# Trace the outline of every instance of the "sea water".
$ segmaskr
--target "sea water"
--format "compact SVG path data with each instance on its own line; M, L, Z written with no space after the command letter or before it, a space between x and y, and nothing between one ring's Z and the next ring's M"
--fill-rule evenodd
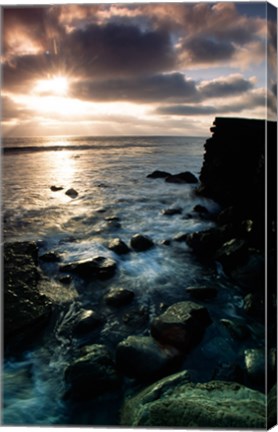
M56 306L55 315L40 345L29 350L19 359L6 359L3 368L3 423L23 425L88 424L116 425L119 397L108 396L74 413L69 413L63 399L65 388L63 373L78 351L78 343L72 338L71 330L81 309L101 310L106 319L96 341L87 340L83 343L104 343L113 351L118 343L130 334L149 335L149 321L160 312L162 307L187 299L186 286L216 286L221 288L220 294L208 307L214 320L241 316L242 300L236 289L216 269L204 266L196 260L186 244L172 240L181 234L207 229L213 226L213 222L202 218L192 210L196 204L202 204L212 213L218 210L217 204L194 193L196 185L167 183L162 179L151 179L146 176L157 169L173 174L189 170L198 178L202 164L205 138L193 137L37 137L33 138L9 138L4 140L2 187L3 234L5 242L26 241L39 241L41 254L49 250L57 252L65 262L97 256L112 257L117 263L117 276L105 283L96 283L88 287L80 282L80 286L63 286L49 267L45 267L47 277L40 290L50 298ZM236 360L239 354L239 347L225 334L212 325L205 337L204 345L187 359L185 366L193 368L198 365L201 379L207 379L216 363ZM111 287L123 287L135 293L136 309L149 318L131 329L123 323L123 312L112 310L103 306L103 296ZM140 233L151 237L157 247L142 253L132 252L125 256L118 256L107 248L109 240L119 237L128 244L132 235ZM181 208L181 214L167 216L162 212L170 208ZM79 194L73 199L64 193L73 187ZM51 186L62 187L60 191L52 191ZM170 245L165 244L165 240L171 240ZM128 314L137 313L132 308Z

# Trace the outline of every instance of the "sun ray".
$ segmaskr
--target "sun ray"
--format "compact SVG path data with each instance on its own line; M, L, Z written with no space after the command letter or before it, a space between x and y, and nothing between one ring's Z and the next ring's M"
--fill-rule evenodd
M46 79L42 79L37 81L34 88L34 92L41 95L45 94L52 95L56 95L63 96L67 94L69 86L69 82L67 77L59 75L55 76L51 77L53 78Z

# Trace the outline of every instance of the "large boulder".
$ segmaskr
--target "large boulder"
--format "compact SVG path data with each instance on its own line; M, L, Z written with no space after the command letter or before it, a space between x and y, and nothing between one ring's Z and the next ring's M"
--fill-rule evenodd
M116 352L116 365L122 373L130 377L139 378L144 381L151 379L154 380L172 371L175 366L177 365L180 358L180 353L176 348L159 344L152 337L146 336L130 336L118 344Z
M127 254L130 250L128 246L120 239L119 238L115 238L110 241L108 245L108 248L114 252L119 255Z
M167 172L158 170L156 170L151 173L152 174L147 175L147 178L151 178L155 179L160 178L166 178L170 176L171 176L171 174Z
M138 252L146 251L147 250L153 247L154 245L153 241L148 237L140 234L136 234L134 235L133 235L130 241L130 244L133 249Z
M15 348L19 348L23 344L33 341L36 335L38 335L49 319L51 311L51 301L45 296L41 294L39 289L40 275L38 267L38 250L37 245L33 242L4 243L3 253L4 261L4 291L4 340L5 348L11 345Z
M108 350L104 345L95 344L91 346L89 350L82 356L65 369L65 380L68 387L65 397L74 400L86 400L94 398L108 391L114 390L120 386L121 381L115 369L114 363Z
M171 183L176 183L180 184L187 183L193 184L191 183L198 183L198 179L190 172L186 171L178 174L170 175L167 177L166 177L165 181Z
M198 255L205 258L211 259L219 248L226 242L231 239L232 232L229 226L225 226L218 228L212 228L208 230L190 233L186 236L185 240L189 247Z
M111 288L104 298L106 303L110 306L119 307L119 306L123 306L128 304L133 300L134 296L134 292L123 288Z
M64 264L60 266L60 271L65 272L72 272L83 278L88 278L95 277L99 279L108 279L115 275L116 269L116 262L109 258L99 256L91 259L87 259L69 263L68 264Z
M199 343L207 327L211 323L211 319L207 310L205 307L190 301L185 301L183 302L176 303L171 306L161 315L155 318L154 319L151 324L151 333L153 337L163 344L168 344L184 351L188 351L197 344Z
M153 384L142 391L137 395L126 401L122 411L121 424L125 426L162 427L171 428L175 427L190 428L219 428L224 429L229 428L236 429L243 428L254 429L266 427L265 405L266 401L264 394L236 383L221 381L213 381L205 383L191 383L188 371L184 371L165 378Z

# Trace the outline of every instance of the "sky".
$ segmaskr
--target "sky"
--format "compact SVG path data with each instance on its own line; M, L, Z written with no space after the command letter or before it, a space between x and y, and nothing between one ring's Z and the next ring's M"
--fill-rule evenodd
M162 135L207 136L215 116L262 118L276 119L276 52L277 28L272 8L264 2L232 3L187 3L140 3L87 4L71 4L36 6L3 6L2 11L2 129L3 136L72 135Z

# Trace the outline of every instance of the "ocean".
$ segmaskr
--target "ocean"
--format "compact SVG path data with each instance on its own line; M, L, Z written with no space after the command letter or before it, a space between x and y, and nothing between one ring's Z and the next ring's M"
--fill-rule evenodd
M230 337L227 331L218 324L220 318L244 319L243 304L240 290L223 275L221 269L208 267L196 259L185 242L174 241L179 235L207 229L215 225L212 221L201 217L192 209L198 204L205 206L212 214L218 210L217 204L194 193L196 185L167 183L162 179L151 179L146 176L155 170L162 170L174 174L188 170L198 177L202 166L205 138L199 137L64 137L6 138L3 143L2 166L2 208L3 238L5 242L34 241L39 242L41 254L51 250L57 252L65 263L100 255L112 258L117 262L117 275L110 280L87 287L61 284L51 266L45 266L46 277L41 287L42 293L48 296L56 306L56 321L51 324L40 345L32 348L19 358L6 358L3 367L3 425L117 425L121 400L139 384L127 379L120 394L109 394L91 403L70 409L62 397L65 391L64 372L79 346L70 331L81 309L92 309L105 315L105 322L96 340L84 342L104 344L113 352L118 343L130 334L130 329L124 323L122 310L108 308L103 303L103 295L112 287L123 287L134 292L136 311L143 311L148 318L132 329L132 334L149 335L149 322L163 307L189 298L185 288L192 286L217 286L221 293L207 305L214 322L208 329L201 346L196 347L184 361L181 367L193 370L200 380L211 379L215 368L235 361L242 355L240 343ZM145 252L132 252L123 256L117 255L106 247L110 239L119 238L128 244L135 233L147 235L154 241L155 247ZM64 193L73 187L79 194L73 199ZM180 209L175 215L163 214L168 209ZM51 190L51 186L64 188L57 191ZM134 315L134 307L127 312Z

